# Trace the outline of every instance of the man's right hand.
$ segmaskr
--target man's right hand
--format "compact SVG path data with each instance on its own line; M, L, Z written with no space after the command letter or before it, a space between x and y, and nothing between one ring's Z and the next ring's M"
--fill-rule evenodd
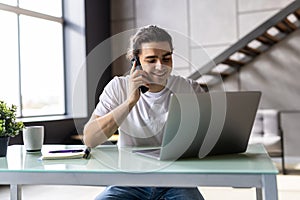
M146 72L142 70L136 70L136 63L135 61L130 71L129 86L129 92L128 101L135 104L139 99L140 97L140 86L144 86L143 85L148 87L149 83L149 82L147 78L148 76L147 72Z

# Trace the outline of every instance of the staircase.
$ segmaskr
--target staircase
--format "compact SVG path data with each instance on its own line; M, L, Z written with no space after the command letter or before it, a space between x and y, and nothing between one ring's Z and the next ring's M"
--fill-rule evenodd
M282 40L287 36L296 30L300 28L300 0L296 0L285 8L259 26L254 30L242 38L236 43L216 57L210 62L206 64L190 75L188 78L196 80L200 83L203 87L208 88L219 83L224 80L229 76L237 72L244 66L251 62L258 56L263 53Z

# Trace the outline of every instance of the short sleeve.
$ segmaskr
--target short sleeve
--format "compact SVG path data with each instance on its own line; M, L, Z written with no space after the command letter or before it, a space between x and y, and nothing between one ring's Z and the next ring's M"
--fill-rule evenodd
M122 103L126 98L127 87L127 83L126 79L118 77L114 77L105 87L99 98L99 101L94 112L94 114L99 115L97 116L102 116L108 113L112 110L114 109Z

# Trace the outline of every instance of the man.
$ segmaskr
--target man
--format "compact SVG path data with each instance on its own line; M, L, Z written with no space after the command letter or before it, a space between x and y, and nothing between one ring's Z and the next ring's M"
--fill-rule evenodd
M168 110L169 100L172 93L196 93L204 91L197 82L180 77L171 75L173 61L172 57L173 49L172 37L163 29L152 25L140 29L131 39L130 47L127 56L130 60L136 58L128 76L113 78L105 88L99 99L97 106L89 121L85 126L84 131L84 141L87 146L94 147L104 142L114 133L119 130L119 138L118 143L119 147L134 146L161 146L164 126ZM165 188L143 187L124 187L110 186L96 198L97 200L108 199L151 199L204 200L197 188ZM141 62L142 70L137 69L137 58ZM140 87L143 86L149 89L146 93L142 93Z

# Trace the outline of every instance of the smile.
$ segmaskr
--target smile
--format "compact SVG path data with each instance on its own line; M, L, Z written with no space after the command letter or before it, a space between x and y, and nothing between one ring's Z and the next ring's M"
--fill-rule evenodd
M168 73L166 72L162 72L160 73L152 73L153 76L162 77L163 77Z

